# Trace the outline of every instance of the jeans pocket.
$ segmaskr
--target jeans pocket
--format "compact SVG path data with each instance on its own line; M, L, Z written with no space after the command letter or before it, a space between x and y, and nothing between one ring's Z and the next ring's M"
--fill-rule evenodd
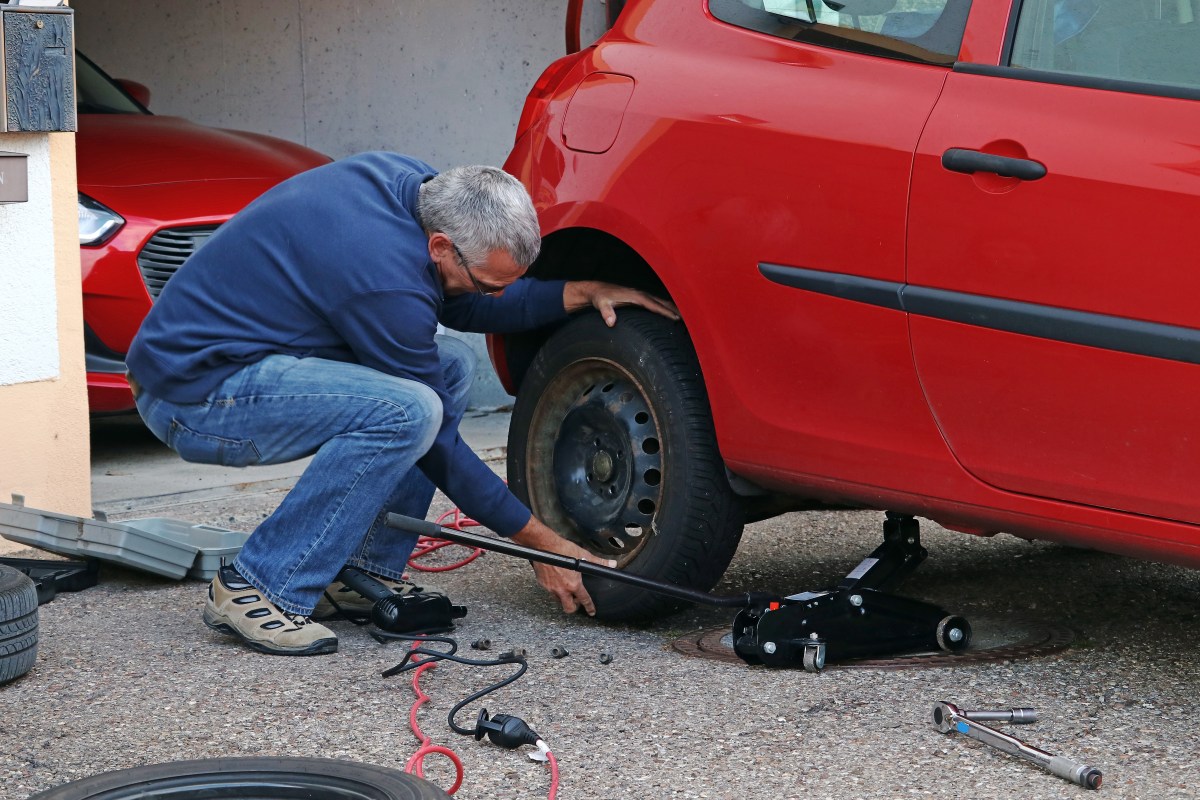
M188 462L210 464L232 467L243 467L257 464L260 459L259 451L250 439L233 439L196 432L173 418L168 429L166 444Z

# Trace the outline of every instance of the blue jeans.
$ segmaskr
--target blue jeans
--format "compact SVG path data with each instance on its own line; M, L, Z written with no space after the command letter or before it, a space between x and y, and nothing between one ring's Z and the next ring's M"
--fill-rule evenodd
M252 534L233 563L240 574L280 609L307 616L343 566L349 564L391 578L401 578L417 537L388 527L383 523L388 511L424 519L435 489L416 464L431 445L446 413L462 417L474 372L474 354L466 344L449 336L436 337L446 385L456 407L444 410L440 397L425 384L388 375L362 365L319 359L273 355L237 371L200 404L175 404L142 392L137 399L138 411L152 432L187 461L239 467L292 461L316 455L279 507Z

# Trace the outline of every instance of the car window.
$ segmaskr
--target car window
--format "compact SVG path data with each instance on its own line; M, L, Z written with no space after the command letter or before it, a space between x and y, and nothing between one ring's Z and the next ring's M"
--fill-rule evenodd
M1107 79L1164 85L1183 88L1200 88L1200 0L1025 0L1020 8L1010 61L1010 66Z
M148 114L149 112L133 100L106 74L81 52L76 52L77 112L83 114Z
M779 37L847 50L938 64L953 64L959 51L971 2L967 0L709 0L709 9L716 18L731 24Z

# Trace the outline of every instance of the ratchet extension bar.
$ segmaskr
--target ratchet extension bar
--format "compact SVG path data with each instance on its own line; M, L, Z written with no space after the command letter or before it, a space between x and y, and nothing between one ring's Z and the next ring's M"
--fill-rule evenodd
M741 594L724 596L702 592L658 581L587 561L522 546L505 539L466 532L394 513L388 513L385 523L390 527L421 535L450 540L456 543L517 557L584 574L609 579L689 602L717 607L753 608L782 600L778 595L764 592L745 592Z

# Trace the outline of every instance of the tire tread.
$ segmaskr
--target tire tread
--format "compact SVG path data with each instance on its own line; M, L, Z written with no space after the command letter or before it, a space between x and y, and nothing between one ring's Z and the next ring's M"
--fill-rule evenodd
M39 633L38 626L38 602L36 586L29 577L10 567L0 565L0 684L7 683L27 673L36 662Z

